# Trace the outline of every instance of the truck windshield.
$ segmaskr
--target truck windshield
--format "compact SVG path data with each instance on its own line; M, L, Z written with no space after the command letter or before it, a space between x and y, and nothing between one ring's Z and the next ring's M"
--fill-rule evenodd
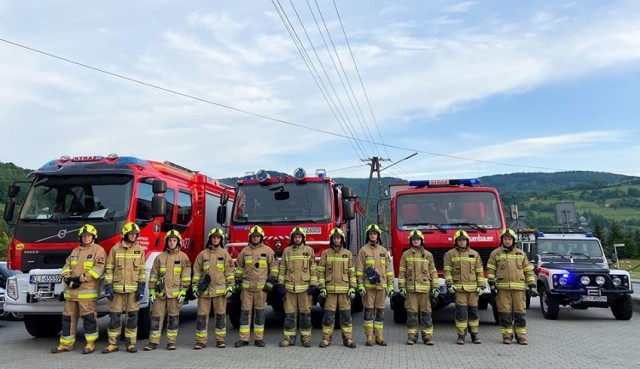
M419 228L434 229L440 229L449 226L457 228L486 229L502 228L502 219L498 201L494 193L488 192L443 192L439 193L420 193L399 195L397 199L396 220L399 230L406 230Z
M577 259L584 258L588 259L593 258L601 258L603 254L602 248L599 242L595 239L574 239L546 240L542 238L538 240L538 254L540 254L543 259L549 259L556 258L567 259L572 258Z
M76 219L124 219L128 214L132 192L133 177L128 176L103 175L99 176L43 176L36 178L28 193L20 214L20 220L27 221L38 221Z
M265 186L258 184L244 185L239 187L233 210L233 221L237 223L275 223L298 222L321 222L331 220L331 198L328 183L320 182L308 182L303 184L291 183L281 183Z

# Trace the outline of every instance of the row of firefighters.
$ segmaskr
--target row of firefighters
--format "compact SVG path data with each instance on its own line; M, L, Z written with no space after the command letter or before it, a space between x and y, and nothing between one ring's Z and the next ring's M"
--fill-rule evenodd
M239 254L235 266L224 246L224 231L217 227L210 231L206 248L197 257L193 266L185 253L180 250L182 238L177 230L166 232L164 252L154 259L148 282L149 299L152 304L150 338L143 350L150 351L158 347L165 318L167 350L176 350L180 309L186 298L188 288L198 297L195 350L207 347L210 312L215 315L215 347L225 348L227 298L240 289L241 308L238 347L249 345L252 322L255 346L264 347L265 297L275 288L284 298L284 337L279 346L294 346L299 333L302 346L310 347L312 330L311 314L312 296L318 294L324 301L321 347L331 346L336 314L340 320L343 346L356 348L352 333L351 303L357 292L363 297L365 345L387 345L383 331L386 298L394 292L392 267L389 253L380 241L381 229L373 223L366 228L367 242L359 251L354 265L353 256L346 246L344 234L340 228L332 229L329 248L322 253L317 266L313 249L305 243L305 230L299 226L292 229L289 245L278 262L272 249L263 243L265 235L261 227L253 225L249 232L249 243ZM78 231L80 245L71 252L62 270L65 303L62 319L62 335L53 353L72 351L75 342L78 319L82 317L86 342L83 353L94 353L98 330L96 309L100 280L104 275L104 292L110 302L110 322L108 328L108 344L101 352L108 353L118 351L122 311L127 315L124 331L126 352L136 352L139 302L143 297L146 284L144 251L136 241L141 230L131 221L122 228L122 241L113 247L107 256L103 248L96 243L97 229L89 223ZM526 294L537 295L533 270L525 254L514 246L517 235L510 228L501 234L501 245L491 253L487 266L488 284L496 299L503 342L508 345L515 339L520 344L526 344ZM398 281L399 293L404 299L407 312L407 345L414 345L420 337L425 345L433 345L432 299L439 295L439 281L432 254L425 249L423 233L414 229L408 239L410 246L401 257ZM447 291L455 294L455 322L458 344L464 344L468 332L473 343L479 344L478 300L486 285L482 262L478 253L469 246L469 236L463 229L454 234L454 247L444 255L444 273Z

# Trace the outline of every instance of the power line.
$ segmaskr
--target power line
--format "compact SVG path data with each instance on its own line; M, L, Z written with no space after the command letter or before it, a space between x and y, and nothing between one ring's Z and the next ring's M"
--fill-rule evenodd
M308 130L341 138L352 139L361 143L372 143L376 145L392 149L420 153L433 156L477 163L484 163L509 167L559 171L568 171L577 169L556 168L520 164L518 165L487 160L473 159L452 155L431 152L414 148L405 147L373 141L373 142L358 138L353 138L346 135L287 121L282 119L276 118L234 107L164 87L139 80L102 69L30 47L1 38L0 41L14 46L56 59L131 82L201 102L263 119L272 121L294 127Z

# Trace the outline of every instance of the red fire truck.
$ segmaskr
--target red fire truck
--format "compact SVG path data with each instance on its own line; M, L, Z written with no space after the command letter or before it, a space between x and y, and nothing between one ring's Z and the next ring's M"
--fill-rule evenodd
M399 264L402 253L410 247L408 237L411 230L417 229L423 231L426 249L433 254L440 279L441 291L435 309L441 308L454 301L453 295L448 293L444 285L443 272L444 254L454 246L453 234L460 229L467 231L470 237L470 246L480 253L485 268L490 254L500 243L500 234L507 226L501 199L495 188L481 186L479 179L446 179L444 180L422 180L390 185L391 208L391 250L396 278L399 268ZM406 322L406 311L404 307L404 299L396 292L391 299L391 307L394 312L394 320L397 324ZM480 299L479 308L485 310L490 303L497 323L497 310L488 288Z
M292 176L271 177L265 170L247 174L244 179L238 180L235 197L236 201L232 208L229 226L229 241L226 246L234 260L239 253L248 243L248 233L250 228L255 225L261 226L265 233L264 243L272 248L279 257L289 244L290 233L294 226L304 227L306 234L306 243L314 249L318 259L321 252L329 247L329 233L335 227L341 227L345 233L347 245L355 255L359 246L364 242L365 217L364 212L351 188L345 187L326 176L326 171L318 170L315 175L308 176L302 168L298 168ZM240 310L238 295L229 300L228 312L233 325L238 327ZM283 311L282 297L275 292L268 294L268 302L275 311ZM221 205L219 213L226 214L225 205Z
M125 222L134 221L140 226L141 232L138 241L146 251L146 266L148 274L154 259L164 249L164 234L171 229L177 229L183 237L182 249L193 260L204 247L208 230L216 225L216 209L221 200L228 201L232 188L206 176L169 162L159 162L111 154L107 156L65 156L49 162L29 175L28 180L16 182L9 187L9 200L5 208L4 219L13 222L16 199L22 185L28 185L26 196L15 221L14 233L8 248L9 268L23 272L8 280L5 298L7 311L22 313L27 331L35 337L53 336L59 333L63 304L59 299L63 290L60 275L61 267L72 249L78 245L77 231L86 223L94 224L98 232L98 242L108 253L111 247L121 240L120 232ZM149 335L150 313L146 292L140 308L139 335L144 338ZM101 294L98 303L98 314L108 313L107 299Z

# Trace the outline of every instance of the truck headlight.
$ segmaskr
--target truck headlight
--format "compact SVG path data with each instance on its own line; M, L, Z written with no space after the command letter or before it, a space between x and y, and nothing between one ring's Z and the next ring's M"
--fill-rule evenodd
M613 277L613 280L612 278L613 283L616 287L621 285L621 280L620 278L616 276L617 277Z
M16 278L12 278L7 281L6 290L6 295L14 300L18 300L18 287Z
M580 278L581 284L585 285L585 286L590 284L591 281L589 276L583 276Z
M600 286L604 285L605 281L605 278L602 276L597 276L595 280L596 280L596 283Z

